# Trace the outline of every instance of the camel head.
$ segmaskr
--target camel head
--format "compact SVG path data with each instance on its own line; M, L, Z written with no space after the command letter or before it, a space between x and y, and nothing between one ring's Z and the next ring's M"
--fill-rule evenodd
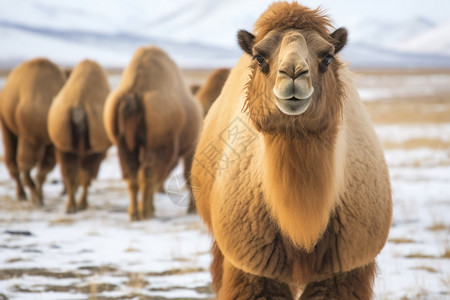
M345 28L340 28L329 34L330 23L320 10L311 10L296 3L288 3L283 2L272 5L255 24L255 35L242 29L238 34L238 41L243 51L252 57L250 67L252 72L247 87L246 108L258 130L279 133L285 133L299 135L297 131L310 133L327 129L339 118L342 104L343 85L340 81L338 71L341 65L336 55L345 45L347 40L347 32Z

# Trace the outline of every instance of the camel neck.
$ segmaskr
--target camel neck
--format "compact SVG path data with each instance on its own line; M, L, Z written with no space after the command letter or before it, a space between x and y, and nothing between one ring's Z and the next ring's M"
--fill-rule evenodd
M278 224L283 234L289 238L293 243L309 251L314 247L328 224L329 215L332 209L336 190L335 177L335 137L329 136L302 138L291 138L269 135L265 137L265 147L263 177L264 196L274 219Z

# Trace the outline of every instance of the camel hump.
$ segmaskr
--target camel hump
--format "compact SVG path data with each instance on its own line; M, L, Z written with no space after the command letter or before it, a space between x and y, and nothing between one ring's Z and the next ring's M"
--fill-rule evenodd
M86 151L90 149L89 133L87 116L85 111L82 106L78 106L70 109L70 123L72 139L72 147L77 150L82 156Z
M140 131L143 131L145 127L145 124L143 124L143 109L142 104L140 100L135 93L126 97L121 100L118 107L118 136L124 138L127 148L131 151L135 149L141 140L140 137L146 136Z

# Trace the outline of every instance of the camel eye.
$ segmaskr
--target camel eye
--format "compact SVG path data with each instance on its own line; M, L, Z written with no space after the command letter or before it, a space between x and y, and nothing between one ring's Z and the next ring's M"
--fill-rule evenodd
M260 55L255 55L254 57L257 61L260 66L262 66L265 61L265 59Z
M321 61L319 67L320 71L322 72L326 71L326 70L328 66L331 62L334 57L332 54L327 54Z

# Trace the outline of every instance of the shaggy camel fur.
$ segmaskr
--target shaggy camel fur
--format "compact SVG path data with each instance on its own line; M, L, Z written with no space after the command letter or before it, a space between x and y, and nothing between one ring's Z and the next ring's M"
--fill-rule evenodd
M224 84L228 77L231 69L225 68L220 68L215 70L209 75L204 84L195 91L194 91L192 86L191 89L196 97L200 102L202 104L205 116L208 112L210 108L213 103L217 98L219 96Z
M56 149L56 155L64 181L68 197L66 208L66 213L73 213L77 210L84 210L88 207L87 192L92 180L96 178L102 160L111 144L104 129L102 117L104 104L110 90L106 74L101 66L94 61L84 60L73 69L68 80L51 105L48 118L48 129L50 137ZM77 204L75 201L75 195L80 185L84 188Z
M25 184L29 189L32 202L37 205L43 205L43 194L42 187L47 175L54 167L56 163L54 149L49 137L46 124L49 107L53 99L62 87L65 81L65 76L59 67L47 59L38 58L23 63L11 71L4 87L0 94L0 115L2 135L4 146L4 160L10 174L16 183L16 194L18 199L25 200L26 196L22 183L21 175ZM30 172L36 165L38 169L35 180L31 179Z
M179 158L184 158L184 173L188 186L190 186L190 172L193 156L201 128L203 116L201 106L193 96L183 81L181 72L177 66L165 52L158 48L151 46L138 49L128 67L124 70L121 83L116 91L110 94L105 105L104 116L105 127L110 140L117 145L123 177L127 180L130 197L129 214L131 220L151 218L154 214L153 193L159 190L170 173L178 163ZM138 191L142 192L138 209ZM190 211L196 209L191 204Z
M214 235L212 273L214 290L220 299L296 299L301 292L301 299L371 299L375 268L375 258L385 244L391 222L392 208L390 182L382 150L352 81L352 76L336 55L346 44L347 32L343 27L329 34L330 20L319 10L311 10L296 3L279 2L271 5L255 23L254 34L241 30L238 35L239 42L245 53L232 71L220 95L208 113L194 159L192 177L199 192L195 194L198 212Z

